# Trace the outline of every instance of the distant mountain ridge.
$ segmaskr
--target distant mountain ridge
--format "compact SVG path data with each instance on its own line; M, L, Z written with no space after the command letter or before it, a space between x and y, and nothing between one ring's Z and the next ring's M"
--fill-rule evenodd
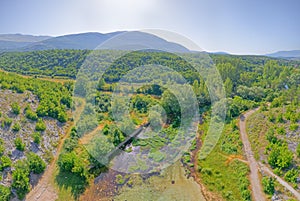
M42 50L57 49L87 49L91 50L96 48L97 46L105 41L110 38L123 32L114 32L105 34L94 32L91 32L87 33L73 34L61 36L49 38L49 39L30 44L22 48L21 50L26 51Z
M47 36L38 36L18 34L0 34L0 52L11 51L33 51L44 50L59 49L92 50L96 49L99 45L104 43L104 47L99 48L116 49L127 50L151 48L153 49L171 52L191 52L190 50L180 44L171 42L152 34L136 31L120 31L118 32L104 33L92 32L64 35L55 37ZM279 51L274 53L263 55L264 56L287 59L295 59L300 60L300 50L293 50L291 51ZM230 55L228 52L206 52L210 54ZM109 40L117 35L119 36L113 40Z
M51 38L50 36L35 36L31 35L15 34L0 34L0 50L11 50L21 48L36 42L42 41Z
M300 58L300 50L292 50L290 51L280 51L273 53L264 55L266 56L280 58Z
M107 49L133 50L140 49L157 49L165 51L174 52L189 52L190 50L179 44L167 41L157 36L150 34L142 32L136 31L123 31L121 32L114 32L103 34L104 33L93 32L74 34L65 35L56 37L42 36L36 36L16 34L4 34L0 35L0 51L36 51L40 50L63 49L73 49L84 50L82 49L92 50L96 49L99 45L107 41L106 46ZM114 40L109 40L117 35L119 36Z

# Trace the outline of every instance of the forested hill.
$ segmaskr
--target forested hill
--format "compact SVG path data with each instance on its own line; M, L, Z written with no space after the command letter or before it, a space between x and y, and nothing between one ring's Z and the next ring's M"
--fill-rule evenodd
M0 68L7 71L27 75L33 75L56 76L61 76L71 78L75 78L77 71L90 51L88 50L45 50L43 51L21 52L5 52L0 55Z
M11 72L15 72L20 74L29 75L49 76L64 77L75 79L77 73L82 64L87 56L92 51L88 50L44 50L42 51L20 52L4 52L0 54L0 69ZM261 69L264 64L273 59L280 66L286 66L297 67L300 65L300 61L294 61L261 56L243 56L209 54L218 68L224 64L229 65L228 68L231 66L242 71L251 71L254 69ZM157 59L163 60L163 56L169 54L161 52L159 53L152 52L154 53L148 53L147 56L152 55L152 60ZM125 69L114 68L114 73L118 74ZM135 53L140 56L146 53ZM134 62L138 62L133 58L129 58Z

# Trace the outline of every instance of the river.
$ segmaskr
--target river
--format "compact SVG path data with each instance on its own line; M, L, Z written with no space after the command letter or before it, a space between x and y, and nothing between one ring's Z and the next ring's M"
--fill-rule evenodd
M131 182L129 186L127 181L124 185L119 185L115 183L115 177L118 173L112 170L102 174L99 178L95 180L95 184L88 189L81 198L82 200L121 201L194 201L205 201L199 185L192 177L188 178L185 173L185 169L182 165L180 161L179 161L163 170L158 174L153 174L149 176L135 174L128 177Z

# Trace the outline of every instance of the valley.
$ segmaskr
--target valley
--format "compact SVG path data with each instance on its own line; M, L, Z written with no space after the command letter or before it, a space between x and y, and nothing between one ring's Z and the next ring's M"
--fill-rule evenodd
M105 50L59 50L55 49L29 52L8 52L0 54L0 104L1 108L0 147L0 172L2 176L0 180L0 200L101 200L273 200L297 200L299 189L299 129L300 73L298 61L262 56L248 56L205 54L206 58L197 63L197 59L202 58L204 53L173 53L149 51ZM209 81L218 79L216 74L210 74L206 77L199 75L196 66L203 71L212 63L218 71L224 86L223 91L216 86L215 103L211 101ZM125 148L123 152L110 161L105 161L105 157L129 136L133 131L147 122L151 123L141 135L136 136ZM211 125L221 128L220 137L210 131ZM142 73L134 70L143 65ZM204 159L202 154L204 149L208 155ZM214 112L223 110L226 104L224 114ZM281 186L286 181L289 186ZM210 141L212 136L216 142ZM200 114L197 119L195 113ZM168 66L168 70L162 66Z

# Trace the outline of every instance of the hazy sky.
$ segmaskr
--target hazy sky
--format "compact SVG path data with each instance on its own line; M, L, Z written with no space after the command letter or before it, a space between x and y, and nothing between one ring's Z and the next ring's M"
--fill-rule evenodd
M203 49L209 51L226 51L231 53L246 54L256 54L267 53L282 50L287 50L300 49L300 0L0 0L0 33L18 33L40 35L51 35L53 36L74 33L85 32L108 32L120 30L134 30L154 28L168 30L178 33L187 37L196 43Z

